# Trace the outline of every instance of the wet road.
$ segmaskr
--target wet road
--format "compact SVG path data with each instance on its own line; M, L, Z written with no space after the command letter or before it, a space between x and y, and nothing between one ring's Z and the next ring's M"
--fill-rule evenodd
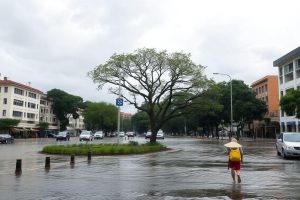
M284 160L276 155L275 145L273 140L257 141L242 140L245 156L241 174L242 178L242 184L233 184L230 173L227 169L227 159L223 145L226 141L196 139L190 138L167 138L161 142L174 150L152 154L128 156L103 156L93 157L89 164L86 157L75 157L75 167L70 166L70 156L51 156L51 168L48 172L44 170L45 155L38 153L44 145L57 142L52 139L41 139L18 140L13 144L6 144L0 145L0 200L20 199L24 200L39 199L51 200L80 199L97 200L101 199L114 200L155 200L162 199L166 200L219 199L300 199L300 159L292 160ZM14 173L17 158L22 160L22 175L16 177ZM112 142L112 139L103 139L93 143ZM78 143L78 138L71 138L70 143ZM136 138L139 143L145 142L145 138Z

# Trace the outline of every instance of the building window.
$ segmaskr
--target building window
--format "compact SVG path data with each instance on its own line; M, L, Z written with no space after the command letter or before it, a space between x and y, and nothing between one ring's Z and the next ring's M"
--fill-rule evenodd
M8 93L8 87L4 87L4 92L7 93Z
M268 88L266 84L265 87L265 92L268 92Z
M34 103L32 103L28 102L28 108L32 108L35 109L36 108L36 104Z
M40 100L40 104L45 105L46 105L46 101L42 100Z
M35 114L33 113L27 113L27 118L34 119L35 118Z
M2 115L5 116L6 116L6 110L3 110L3 111Z
M24 95L24 90L23 90L16 88L15 87L14 92L15 94Z
M3 100L3 104L7 104L7 98L4 98Z
M36 99L37 95L34 93L29 92L28 94L28 98L29 97Z
M0 88L0 94L1 92L1 86Z
M14 100L13 104L19 106L23 106L24 102L20 100L14 99Z
M22 117L22 115L23 113L19 111L13 111L13 117Z

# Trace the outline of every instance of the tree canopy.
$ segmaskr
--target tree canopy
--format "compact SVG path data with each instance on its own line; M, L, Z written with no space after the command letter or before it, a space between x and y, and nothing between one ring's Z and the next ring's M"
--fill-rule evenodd
M0 130L2 130L9 129L9 128L17 126L20 122L20 120L13 119L3 118L5 119L0 119Z
M77 114L78 109L83 107L83 100L81 97L72 95L67 93L67 92L57 89L53 89L47 92L47 97L53 100L53 111L56 116L60 122L60 128L61 130L65 130L67 125L69 124L68 114L72 114L73 118L76 119L79 117L78 112Z
M281 98L280 103L281 108L288 116L292 116L294 115L297 117L295 118L300 118L300 90L291 90L287 91L286 95L285 95Z
M84 118L84 122L86 126L87 129L92 130L102 130L105 132L112 131L116 130L117 124L117 113L118 111L116 106L103 102L98 103L90 102L86 105L86 107L83 113Z
M127 102L139 110L145 112L149 117L152 134L150 141L155 143L157 131L169 120L180 115L178 111L188 107L192 105L194 100L199 96L205 87L206 83L206 78L203 74L204 67L196 64L191 60L190 55L181 52L169 53L165 51L157 51L154 49L137 49L134 53L124 54L113 54L105 64L101 64L88 73L94 82L101 88L106 84L110 84L110 91L114 94L119 95L118 85L125 91L121 95ZM173 101L175 97L181 96L183 92L193 94L186 97L183 101L177 102Z

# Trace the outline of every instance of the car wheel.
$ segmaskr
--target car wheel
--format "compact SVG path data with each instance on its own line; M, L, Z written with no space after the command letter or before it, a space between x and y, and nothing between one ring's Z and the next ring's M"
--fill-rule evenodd
M277 155L280 156L281 155L277 147L276 145L276 147Z
M287 158L286 154L285 153L284 149L282 149L281 155L283 158Z

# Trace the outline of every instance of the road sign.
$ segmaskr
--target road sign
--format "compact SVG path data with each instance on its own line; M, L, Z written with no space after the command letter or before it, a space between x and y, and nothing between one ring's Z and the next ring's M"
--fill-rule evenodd
M123 99L121 98L117 98L116 101L116 106L123 106Z

